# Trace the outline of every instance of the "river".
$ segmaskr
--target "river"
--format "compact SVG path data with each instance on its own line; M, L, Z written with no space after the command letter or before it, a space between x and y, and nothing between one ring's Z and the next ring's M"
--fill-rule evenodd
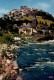
M48 41L50 42L36 43L29 43L28 45L24 45L24 47L18 50L19 57L18 55L17 61L19 65L19 69L20 68L24 70L20 72L19 75L22 79L23 80L54 80L54 41Z

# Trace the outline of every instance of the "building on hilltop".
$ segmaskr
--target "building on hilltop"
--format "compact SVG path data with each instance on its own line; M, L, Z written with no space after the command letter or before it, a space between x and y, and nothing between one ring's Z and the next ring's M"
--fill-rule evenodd
M28 23L27 25L23 24L19 29L19 34L24 34L31 35L37 33L37 24L36 13L34 11L33 15L33 19L32 23Z
M27 9L29 7L25 6L20 6L20 9Z

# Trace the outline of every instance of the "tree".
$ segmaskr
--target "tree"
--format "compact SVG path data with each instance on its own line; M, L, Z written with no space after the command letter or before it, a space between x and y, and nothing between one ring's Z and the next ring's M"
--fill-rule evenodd
M0 37L4 36L3 35L3 32L1 30L0 32Z
M8 42L12 42L13 41L13 37L9 34L6 34L4 37L4 39Z
M40 23L44 25L44 22Z
M45 26L47 26L47 22L45 22Z
M41 20L39 23L41 24Z
M13 30L14 33L18 33L18 28L16 27L14 27Z
M49 29L54 31L54 23L50 24L50 25Z
M12 32L13 30L13 25L11 24L7 24L5 28L6 30Z
M45 33L45 37L49 36L49 31L48 29Z

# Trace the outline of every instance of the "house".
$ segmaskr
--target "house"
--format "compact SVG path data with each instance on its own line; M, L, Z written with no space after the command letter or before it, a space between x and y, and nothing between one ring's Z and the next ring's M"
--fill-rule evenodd
M20 6L21 9L29 8L27 6Z
M29 22L26 26L22 25L19 29L19 34L31 35L35 33L37 33L37 31L33 28L32 27L30 23Z
M26 23L23 23L24 26L26 26Z

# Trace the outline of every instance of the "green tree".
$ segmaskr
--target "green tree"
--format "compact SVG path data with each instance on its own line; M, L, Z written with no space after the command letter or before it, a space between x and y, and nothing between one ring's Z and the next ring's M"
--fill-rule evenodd
M50 29L54 31L54 23L50 24L49 30Z
M2 31L0 31L0 37L4 37L2 36L4 35Z
M13 36L9 35L11 34L6 34L4 37L5 41L8 42L12 42L13 40Z
M45 26L47 26L47 22L45 22Z
M41 20L39 23L41 24Z
M11 24L7 24L5 28L7 29L5 30L12 32L13 30L13 25Z
M49 36L49 31L48 29L45 33L45 37Z

